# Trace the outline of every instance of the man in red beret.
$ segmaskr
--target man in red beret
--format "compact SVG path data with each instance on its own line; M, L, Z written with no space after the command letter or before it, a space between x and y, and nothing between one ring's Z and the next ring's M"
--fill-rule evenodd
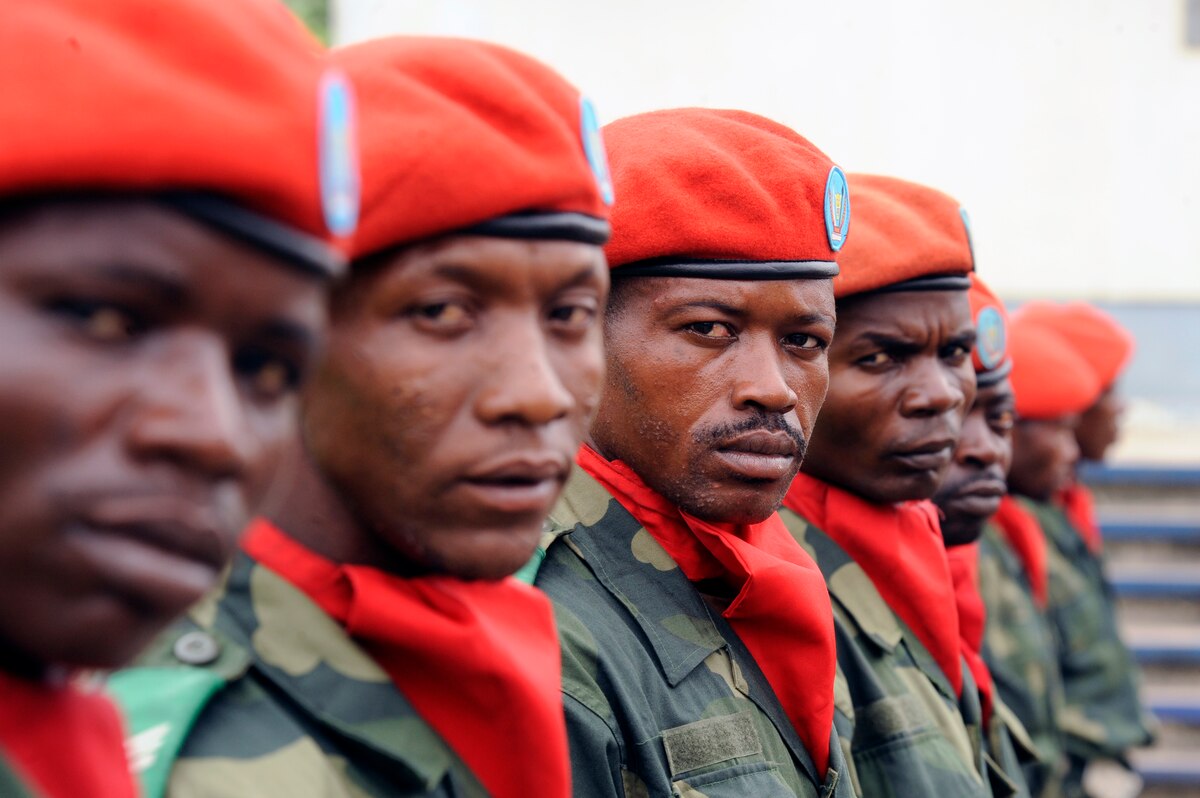
M1074 431L1082 461L1102 462L1119 436L1120 422L1126 408L1117 384L1133 353L1134 340L1130 332L1109 314L1085 302L1058 303L1039 301L1022 306L1023 315L1055 330L1089 366L1101 386L1101 393L1094 403L1081 414ZM1098 554L1101 548L1101 534L1096 517L1091 491L1077 479L1056 495L1056 500L1065 510L1072 523L1084 537L1090 549Z
M829 354L831 388L812 435L808 458L785 498L782 517L798 540L813 554L829 588L838 629L838 664L847 688L837 694L841 736L848 746L862 795L991 796L982 745L980 697L970 673L962 665L955 592L931 498L948 468L976 388L971 354L976 338L967 293L973 262L965 220L957 202L938 191L892 178L852 174L850 184L855 234L838 258L842 272L835 280L839 331Z
M1007 708L1012 710L1031 739L1021 768L1031 796L1058 796L1065 767L1057 724L1062 692L1051 630L1042 607L1036 600L1015 547L1027 545L1023 540L1010 541L991 521L1006 498L1006 480L1012 457L1012 432L1015 422L1015 399L1009 376L1013 364L1007 350L1007 317L1003 304L974 274L968 296L978 336L973 356L977 387L976 398L964 422L953 460L933 500L941 513L941 528L955 585L960 626L964 639L964 657L980 687L985 714L997 718ZM993 741L992 750L1004 752L1004 740Z
M5 87L0 103L0 374L0 758L0 795L121 798L135 794L117 714L88 672L122 666L179 614L215 586L246 523L259 508L296 423L298 386L313 366L326 330L326 290L345 262L333 244L353 229L358 194L349 85L325 69L299 25L282 7L252 0L152 2L148 0L47 0L6 7L0 38Z
M562 500L551 516L549 543L535 581L555 602L562 643L562 680L576 796L717 795L793 796L850 795L852 788L832 726L835 656L831 608L818 570L779 522L775 510L801 461L827 385L826 350L832 338L834 254L846 237L850 213L843 172L808 141L782 125L748 113L693 108L641 114L606 127L617 197L608 252L614 287L604 326L608 369L597 416Z
M494 45L464 40L396 37L346 48L333 57L357 84L361 105L365 203L349 279L334 292L330 346L302 399L300 437L278 508L250 528L222 593L171 635L145 664L179 669L211 687L193 700L186 720L195 724L167 760L167 794L218 796L470 795L567 797L570 773L560 691L560 655L550 602L540 592L509 577L530 559L595 407L604 369L600 320L610 282L603 255L611 188L592 105L556 73L525 55ZM180 645L197 637L209 641L208 657L181 657Z
M1128 751L1151 742L1150 725L1139 703L1137 669L1119 634L1111 594L1100 560L1054 498L1073 481L1079 451L1075 431L1082 413L1095 405L1104 389L1094 369L1056 328L1044 323L1036 306L1030 312L1019 308L1012 316L1013 383L1019 419L1015 430L1013 465L1009 480L1010 491L1021 498L997 518L1003 528L1036 525L1043 535L1026 562L1035 586L1041 585L1050 622L1057 634L1057 651L1066 704L1058 717L1070 766L1063 790L1068 795L1083 795L1083 772L1091 762L1108 758L1128 767Z

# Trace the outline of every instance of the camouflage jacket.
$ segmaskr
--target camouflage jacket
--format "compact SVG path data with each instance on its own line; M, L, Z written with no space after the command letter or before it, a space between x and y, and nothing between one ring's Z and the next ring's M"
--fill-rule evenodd
M36 794L15 771L11 765L5 760L4 756L0 753L0 795L4 798L35 798Z
M813 557L825 576L834 609L839 671L834 693L837 727L858 791L866 798L909 798L913 796L937 796L941 798L969 798L1021 794L1023 781L1015 781L986 753L978 691L965 667L963 699L957 697L949 681L926 648L887 605L867 575L831 537L785 507L779 513L795 538Z
M1062 708L1063 694L1057 659L1055 636L1044 613L1037 605L1022 563L996 527L988 524L980 541L979 579L981 592L987 611L983 656L989 667L998 694L1020 720L1032 739L1038 757L1024 771L1033 796L1048 798L1059 795L1065 766L1058 720Z
M141 771L148 798L166 793L174 798L291 798L364 798L370 796L485 796L483 788L438 735L422 720L378 665L346 635L339 625L288 582L242 553L237 556L223 588L152 646L136 668L117 674L110 686L126 708L132 734L129 746L136 770Z
M577 466L548 526L546 554L534 582L554 601L563 653L563 688L575 796L645 798L652 796L791 798L849 798L853 795L835 739L825 782L818 781L812 762L765 679L739 638L689 581L666 552L601 485Z
M1046 536L1049 583L1048 615L1057 637L1059 662L1066 704L1059 718L1067 754L1080 759L1111 758L1123 761L1128 749L1147 744L1152 740L1151 723L1141 708L1138 696L1138 673L1130 653L1118 634L1112 590L1104 574L1103 565L1057 506L1021 499L1023 505L1035 515Z

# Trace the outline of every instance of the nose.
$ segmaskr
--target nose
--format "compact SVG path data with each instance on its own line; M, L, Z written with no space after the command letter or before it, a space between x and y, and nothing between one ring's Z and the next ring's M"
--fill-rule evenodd
M476 410L478 418L486 424L514 422L530 426L543 426L566 416L575 405L575 398L564 384L552 358L546 334L532 314L514 313L498 326L487 349L497 357L483 364L484 381L477 395Z
M165 458L202 472L215 479L240 477L251 458L252 443L227 347L218 337L202 333L192 334L181 332L155 363L142 388L129 436L129 444L137 456L144 458Z
M914 360L906 375L907 383L901 399L901 413L908 417L936 417L962 408L966 402L966 387L963 380L955 370L949 367L936 357L922 357Z
M1004 440L988 426L985 415L979 411L969 413L963 424L955 453L956 462L978 468L986 468L1000 462L1003 456Z
M764 334L744 336L738 349L733 353L729 367L734 379L732 390L732 400L735 408L742 410L752 410L776 413L787 413L794 409L799 398L787 379L785 360L788 356L772 338Z

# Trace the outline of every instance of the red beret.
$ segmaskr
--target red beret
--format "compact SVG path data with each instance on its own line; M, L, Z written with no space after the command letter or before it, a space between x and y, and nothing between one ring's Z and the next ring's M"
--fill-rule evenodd
M267 244L330 268L342 260L326 244L353 231L357 211L358 181L352 94L344 78L327 70L313 40L277 0L40 0L5 5L0 31L0 67L5 79L0 103L0 196L18 196L81 191L194 194L196 212Z
M478 41L432 37L389 37L333 51L334 60L353 78L360 97L364 187L363 216L353 249L356 257L443 234L468 231L521 237L564 238L600 244L608 238L607 207L612 198L603 146L591 103L557 73L533 58L503 47Z
M837 298L879 290L966 289L969 283L963 278L975 269L966 218L958 202L940 191L896 178L852 173L849 180L854 212L855 234L837 258L842 273L833 281Z
M1087 303L1079 301L1062 304L1045 301L1034 301L1021 307L1022 316L1053 329L1072 345L1083 359L1088 362L1101 386L1106 389L1113 384L1132 356L1134 345L1132 334L1107 313Z
M973 272L968 297L977 334L976 346L973 352L973 361L979 386L986 386L1002 380L1011 371L1011 360L1008 355L1007 346L1008 317L1004 304Z
M1047 420L1082 412L1092 405L1101 394L1101 386L1088 364L1056 331L1024 316L1020 308L1011 315L1008 331L1008 349L1013 362L1010 377L1015 395L1017 414L1023 418Z
M613 210L613 237L605 251L616 276L668 274L735 279L780 279L798 277L830 277L836 273L835 251L841 247L849 227L850 210L844 175L823 152L791 129L754 114L739 111L690 108L652 112L621 119L604 127L618 200Z

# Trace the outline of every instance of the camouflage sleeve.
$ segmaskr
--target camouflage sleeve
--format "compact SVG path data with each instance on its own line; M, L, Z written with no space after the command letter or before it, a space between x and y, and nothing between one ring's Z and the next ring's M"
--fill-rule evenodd
M569 694L564 693L564 705L569 739L572 774L572 794L578 798L608 798L625 795L617 738L609 726L591 709Z

